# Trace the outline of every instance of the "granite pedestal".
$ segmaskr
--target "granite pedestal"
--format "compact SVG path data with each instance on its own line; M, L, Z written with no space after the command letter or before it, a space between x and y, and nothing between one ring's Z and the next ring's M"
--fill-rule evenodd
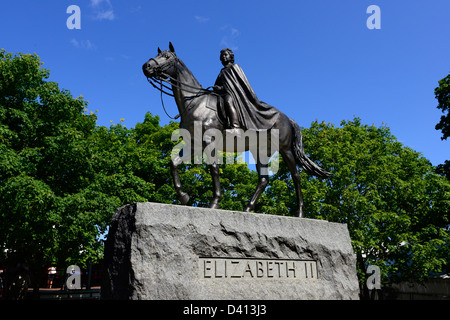
M358 299L359 288L356 274L355 259L346 225L319 220L240 212L153 203L136 203L119 208L112 219L105 247L105 267L103 276L102 299L193 299L225 300L304 299Z

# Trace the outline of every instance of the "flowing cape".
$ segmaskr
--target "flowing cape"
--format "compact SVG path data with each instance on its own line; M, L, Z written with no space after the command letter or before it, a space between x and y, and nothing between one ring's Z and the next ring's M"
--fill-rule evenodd
M233 105L236 109L241 127L245 129L256 130L267 130L272 128L279 116L279 110L274 107L259 100L250 85L242 69L237 64L233 64L222 69L217 79L215 84L222 87L224 92L231 96Z

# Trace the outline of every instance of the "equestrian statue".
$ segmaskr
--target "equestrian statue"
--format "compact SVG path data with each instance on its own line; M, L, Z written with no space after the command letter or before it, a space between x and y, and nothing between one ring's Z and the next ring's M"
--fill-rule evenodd
M250 151L256 162L256 168L259 177L256 189L244 211L249 212L254 209L258 200L268 184L269 180L268 160L278 151L281 155L290 172L295 186L297 205L295 216L303 218L303 197L301 187L301 181L297 165L310 175L320 178L328 178L332 175L307 157L303 147L302 134L299 125L276 108L258 99L242 69L235 63L233 51L226 48L219 53L223 66L213 87L204 89L185 65L176 55L173 45L169 42L169 50L162 51L158 48L157 56L148 60L143 66L143 71L149 82L160 91L174 97L179 111L180 127L190 133L189 137L193 140L188 143L192 150L183 150L173 156L170 164L175 190L182 205L187 205L190 196L183 191L178 169L179 165L196 155L192 147L200 143L193 139L198 136L199 125L201 129L201 150L212 150L227 152L235 152ZM219 208L219 203L222 197L219 176L219 161L208 161L213 184L213 198L210 203L209 208ZM226 138L242 143L227 143ZM224 141L218 141L218 136L222 136ZM255 136L259 139L248 139ZM275 136L278 141L273 141ZM170 86L163 84L168 82ZM213 134L218 132L222 135ZM260 139L264 135L265 139Z

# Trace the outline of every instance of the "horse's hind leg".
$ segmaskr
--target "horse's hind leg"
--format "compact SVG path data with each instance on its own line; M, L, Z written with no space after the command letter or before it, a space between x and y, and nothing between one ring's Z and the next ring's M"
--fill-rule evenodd
M280 150L280 152L282 156L284 161L288 167L290 171L291 175L295 188L296 192L298 209L296 213L295 212L295 216L300 217L304 217L303 210L303 197L301 189L301 179L297 169L295 157L291 150Z

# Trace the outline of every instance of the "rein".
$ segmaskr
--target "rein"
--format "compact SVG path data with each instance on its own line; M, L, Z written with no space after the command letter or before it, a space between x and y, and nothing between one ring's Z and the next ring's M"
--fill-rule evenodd
M162 75L168 78L174 82L171 82L161 78L151 77L147 77L148 82L155 88L164 93L170 96L174 97L174 95L163 90L162 87L172 91L173 93L173 89L168 86L163 84L163 82L170 84L174 87L186 92L194 94L198 96L205 94L215 94L214 91L210 90L211 86L205 89L201 88L200 89L182 82L165 73L161 72ZM181 85L190 88L195 90L189 90L181 87ZM153 82L153 81L159 84L161 88L157 87Z
M163 93L172 97L174 97L173 88L172 88L162 83L165 82L170 84L174 87L186 92L191 93L196 95L192 98L198 97L205 94L217 94L212 90L209 89L213 87L206 88L206 89L195 87L185 83L183 83L179 80L161 71L160 70L160 74L165 77L170 79L171 81L166 80L162 78L152 77L147 77L148 82L156 89L161 92L161 101L163 108L165 112L168 117L174 120L178 119L181 115L176 115L175 117L171 117L167 112L164 104L163 97ZM164 88L172 92L171 94L163 89ZM160 84L159 88L155 83ZM152 58L157 64L159 66L156 60ZM190 88L188 89L182 87L182 86Z
M152 77L153 78L147 77L148 82L155 88L161 92L161 103L164 110L164 111L169 118L175 120L179 118L181 116L179 115L174 116L176 117L171 117L168 113L165 107L163 97L163 93L164 93L173 97L174 97L174 95L165 91L164 91L163 87L170 89L170 88L163 84L162 81L158 82L158 80L156 78ZM161 87L160 88L153 83L153 81L160 84Z

